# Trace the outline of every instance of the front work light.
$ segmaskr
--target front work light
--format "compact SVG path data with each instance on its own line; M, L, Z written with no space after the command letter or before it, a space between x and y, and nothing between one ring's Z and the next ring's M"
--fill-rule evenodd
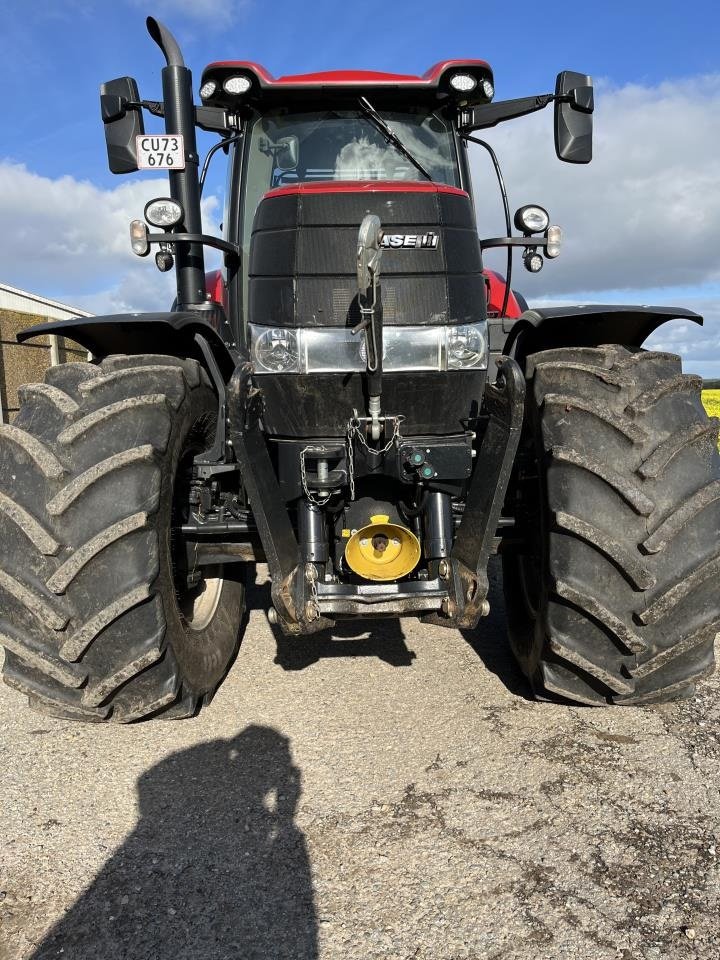
M492 82L488 79L484 79L481 84L481 88L487 100L491 101L494 95L494 87Z
M248 92L252 85L251 81L248 77L240 75L228 77L223 83L223 88L226 93L233 95L240 95Z
M548 228L546 234L547 244L545 248L545 253L548 258L555 258L560 254L563 237L563 233L560 226L554 225Z
M217 83L213 80L208 80L201 86L199 92L201 99L205 100L212 96L215 92L217 88Z
M543 256L536 252L527 252L523 259L524 264L527 270L532 273L536 273L540 271L544 264Z
M156 227L166 229L174 226L180 222L183 218L184 212L182 206L178 201L168 198L159 198L151 200L147 203L144 209L144 215L147 222Z
M450 85L455 91L465 93L470 92L476 88L477 84L476 78L469 74L461 73L456 73L450 76Z
M141 220L132 220L130 224L130 230L131 246L133 253L141 257L147 256L150 250L150 246L148 236L148 228L145 222Z
M549 216L546 210L538 205L531 204L520 207L517 211L515 215L514 221L516 228L526 234L542 233L548 228L549 220Z

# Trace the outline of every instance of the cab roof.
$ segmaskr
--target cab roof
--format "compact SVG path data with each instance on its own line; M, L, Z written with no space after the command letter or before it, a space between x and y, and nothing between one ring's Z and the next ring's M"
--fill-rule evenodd
M476 59L453 59L438 62L421 75L400 74L361 70L340 70L275 77L261 65L250 61L220 61L209 64L202 73L201 88L214 81L216 87L212 94L203 98L203 102L209 105L240 107L245 104L273 106L285 104L297 98L321 100L351 96L357 97L367 92L401 99L406 103L453 100L464 103L487 102L480 86L483 80L493 81L492 71L487 61ZM478 81L474 91L458 93L449 85L450 77L456 73L468 73ZM240 94L228 94L222 86L230 77L244 76L250 83L249 90Z

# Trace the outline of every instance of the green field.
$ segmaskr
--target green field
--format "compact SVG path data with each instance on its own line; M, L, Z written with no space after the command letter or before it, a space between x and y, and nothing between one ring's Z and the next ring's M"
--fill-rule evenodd
M720 389L715 389L711 390L704 390L702 394L703 403L709 415L716 417L720 417ZM717 444L720 449L720 437Z

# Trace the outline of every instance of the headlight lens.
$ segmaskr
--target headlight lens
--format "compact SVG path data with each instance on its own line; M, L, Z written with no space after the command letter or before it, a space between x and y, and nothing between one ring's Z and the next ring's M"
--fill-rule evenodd
M208 80L201 86L199 92L201 99L206 99L212 96L215 92L217 88L217 83L213 80Z
M537 205L525 205L517 210L514 221L517 229L530 234L543 232L547 229L549 222L549 215L545 209Z
M365 339L363 335L354 336L348 328L302 328L290 330L250 324L251 351L255 373L330 373L360 372L366 369ZM385 326L383 332L383 369L388 372L415 371L436 371L466 369L486 369L488 356L487 325L483 322L450 326Z
M243 94L249 91L252 85L251 80L246 76L240 75L238 76L232 76L226 79L223 84L223 88L227 94L238 95Z
M447 362L448 368L457 369L465 369L483 367L487 362L487 340L486 331L479 329L479 325L461 325L460 327L447 327Z
M270 328L258 327L251 325L252 353L256 372L300 372L298 345L298 331L281 328Z
M183 216L183 209L180 203L170 198L159 198L149 201L146 205L144 211L145 219L153 226L161 228L168 228L174 226L182 220Z
M459 92L469 92L475 89L477 82L476 78L469 74L459 73L455 73L450 78L450 86L455 90Z

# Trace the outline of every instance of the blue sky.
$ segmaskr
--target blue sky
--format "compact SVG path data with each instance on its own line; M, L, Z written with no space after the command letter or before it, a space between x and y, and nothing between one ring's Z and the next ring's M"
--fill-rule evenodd
M40 0L32 4L6 0L0 11L0 78L4 95L0 145L0 216L14 228L0 239L0 280L96 309L122 301L141 306L162 281L149 263L134 264L125 250L127 234L111 236L124 216L139 215L148 184L107 173L98 102L99 82L127 73L137 77L143 97L160 98L161 57L143 27L147 13L164 20L178 37L196 82L205 63L224 58L258 60L275 74L348 67L418 73L445 57L484 57L494 67L498 99L552 90L557 70L573 69L591 73L597 82L597 163L581 170L555 161L550 112L500 128L494 138L506 167L513 205L544 200L563 225L569 224L568 255L522 283L530 299L561 301L579 298L650 302L702 304L711 321L702 336L681 325L663 341L687 354L691 368L720 377L720 274L714 262L720 233L720 159L720 6L715 2L637 2L567 5L367 0L362 4L244 0L115 0ZM494 226L498 211L490 180L478 190L481 225ZM223 168L218 164L210 181L208 217L218 219ZM476 158L480 183L487 172ZM90 226L87 211L98 211Z

